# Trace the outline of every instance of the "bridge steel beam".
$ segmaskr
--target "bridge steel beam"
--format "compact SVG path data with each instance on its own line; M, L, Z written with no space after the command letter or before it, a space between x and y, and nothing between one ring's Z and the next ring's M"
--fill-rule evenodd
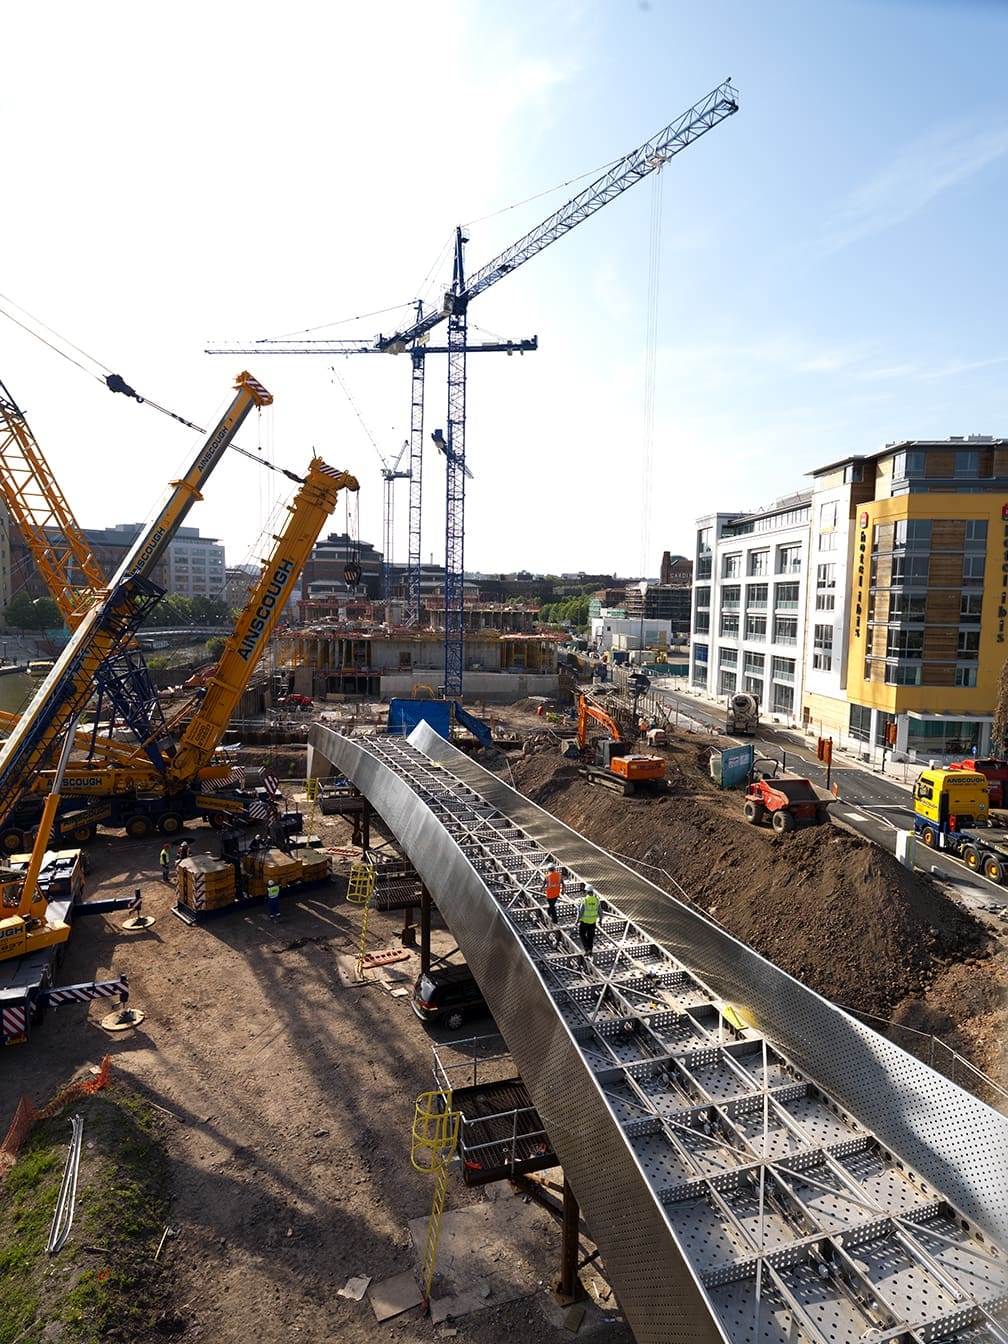
M516 926L440 818L372 746L315 725L309 742L309 775L315 753L327 759L365 794L399 842L441 911L476 978L542 1119L598 1246L639 1344L700 1344L752 1338L753 1319L739 1323L739 1334L712 1307L713 1285L730 1294L733 1269L704 1276L682 1225L675 1229L673 1199L691 1195L688 1181L672 1196L670 1179L657 1179L627 1136L632 1127L615 1114L611 1098L616 1074L589 1065ZM1005 1178L1008 1120L832 1005L693 909L654 886L462 754L422 723L409 737L410 748L496 809L599 894L728 1004L779 1054L837 1105L836 1114L853 1133L877 1139L900 1172L903 1164L988 1238L1003 1247L1008 1240L1008 1191ZM761 1309L758 1269L754 1312L773 1319L773 1291L785 1305L777 1320L798 1319L799 1337L818 1338L812 1321L795 1312L786 1281L796 1254L816 1258L812 1243L782 1250L775 1266L769 1248L759 1250L767 1305ZM727 1211L728 1237L737 1226Z

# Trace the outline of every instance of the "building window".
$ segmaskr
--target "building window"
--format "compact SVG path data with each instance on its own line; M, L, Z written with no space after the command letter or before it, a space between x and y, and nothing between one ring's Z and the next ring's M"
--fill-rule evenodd
M908 548L919 551L930 551L931 539L931 521L918 519L900 519L895 522L894 533L894 549Z
M708 527L700 530L698 533L697 546L697 552L698 556L708 555L711 553L712 533L712 528Z
M746 600L746 611L763 611L767 610L768 584L755 584L747 587Z
M835 610L836 566L833 562L817 565L816 580L816 610L823 611L830 611Z
M908 686L921 685L921 664L895 663L887 663L885 671L885 683L891 685Z
M773 642L777 644L795 645L797 641L798 622L796 617L778 617L774 617L773 632Z
M733 578L740 577L742 573L742 559L741 554L732 554L723 556L723 578Z
M746 651L744 657L744 671L748 674L755 674L761 677L765 670L765 655Z
M850 463L845 466L843 478L845 484L859 483L863 481L863 476L864 470L863 463Z
M985 561L983 555L971 555L967 554L964 558L962 587L983 587Z
M737 638L739 633L739 616L736 614L727 614L723 613L720 618L720 637Z
M833 627L827 624L815 624L814 628L813 649L813 668L822 671L832 671Z
M819 517L819 526L821 530L827 530L835 528L837 520L837 500L823 502L820 506Z
M923 656L923 631L901 629L888 629L887 636L886 658L891 659L912 659L921 660Z
M893 461L893 476L894 480L910 479L920 477L924 475L925 453L921 450L906 450L895 454Z
M892 561L892 568L891 585L895 587L904 585L926 587L928 582L928 555L894 555Z
M794 687L775 683L772 688L772 700L771 713L792 718L794 705Z
M981 613L983 597L978 593L963 593L961 597L960 616L960 623L966 625L979 624L981 619Z
M957 450L955 454L954 475L956 479L975 480L979 478L980 456L978 450Z
M755 577L768 575L770 562L769 555L769 551L765 550L750 553L748 563L748 574Z
M821 552L830 552L838 549L838 539L839 533L835 531L820 534L818 541L818 550Z
M775 610L797 610L799 589L798 584L775 584L774 605Z
M745 622L745 635L746 639L752 639L765 640L767 627L767 616L747 614Z
M926 598L924 594L894 591L890 594L889 617L889 622L922 623L926 620ZM873 604L875 599L875 593L872 597Z
M709 613L698 614L694 622L694 633L706 635L710 634L710 618Z
M849 735L856 740L866 742L870 741L871 719L871 708L851 703L849 710Z
M722 610L733 611L739 611L741 604L741 586L735 584L723 586L721 594L721 606Z
M967 519L965 523L965 550L985 550L987 537L987 519Z
M788 545L779 547L777 553L777 574L796 574L801 572L801 545Z
M711 599L711 589L707 586L696 587L696 605L699 610L709 610Z
M955 685L958 687L975 687L977 684L977 669L975 665L971 666L968 665L964 666L957 666L955 672Z
M957 660L974 662L978 659L980 634L979 630L960 630L958 634L957 651Z
M724 696L734 694L736 690L737 682L737 677L734 671L721 670L719 674L719 694Z
M709 554L698 558L696 566L696 579L710 579L712 576L712 558Z
M773 656L771 664L771 680L793 683L795 674L795 660Z
M763 682L761 678L753 676L746 676L744 679L744 690L748 693L754 696L758 703L762 704L763 688Z
M738 660L738 650L733 648L722 648L719 654L719 663L722 668L736 668Z

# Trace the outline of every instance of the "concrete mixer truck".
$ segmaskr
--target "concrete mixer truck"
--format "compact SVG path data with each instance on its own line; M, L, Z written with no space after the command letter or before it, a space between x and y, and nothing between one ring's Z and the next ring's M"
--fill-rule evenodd
M727 734L755 734L759 726L759 704L755 697L748 693L740 692L729 696L727 701L726 730Z

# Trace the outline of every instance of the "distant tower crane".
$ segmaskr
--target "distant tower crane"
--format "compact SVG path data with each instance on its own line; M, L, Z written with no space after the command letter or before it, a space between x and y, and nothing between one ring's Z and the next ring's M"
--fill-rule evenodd
M467 240L461 228L457 229L452 283L440 311L419 317L414 324L389 336L379 335L372 350L397 353L409 350L415 359L431 329L448 319L448 395L446 455L445 697L462 696L463 636L466 374L468 307L473 299L571 230L738 110L738 95L729 78L672 123L618 162L562 207L465 281L463 247ZM352 343L318 342L297 347L299 353L344 353ZM269 342L254 346L254 354L271 350ZM251 351L213 350L208 353L247 353Z
M398 470L403 455L411 443L407 438L390 468L383 458L382 476L384 484L383 537L382 595L387 604L391 599L394 529L394 485L397 480L410 478L410 470L402 471Z
M411 395L410 469L406 475L410 481L409 524L409 551L405 624L409 626L419 625L421 618L421 555L424 395L425 355L430 354L448 354L448 346L431 346L422 340L409 350L412 368ZM242 348L248 354L344 355L361 354L404 353L407 347L397 344L363 344L358 340L314 340L304 341L278 339L261 341L251 346L210 347L205 352L211 354L231 354ZM510 355L537 351L537 336L525 339L481 343L469 346L469 353L504 353ZM422 305L417 303L418 320L422 319Z

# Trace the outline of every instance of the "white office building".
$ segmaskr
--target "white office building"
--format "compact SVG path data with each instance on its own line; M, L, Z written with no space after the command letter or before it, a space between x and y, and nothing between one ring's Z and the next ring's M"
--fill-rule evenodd
M762 714L789 722L801 721L812 492L804 491L779 500L759 512L740 514L713 514L698 520L691 631L690 685L721 699L742 690L757 697Z
M168 547L168 591L191 599L197 597L224 598L226 583L225 550L223 544L215 539L200 536L198 528L180 527Z

